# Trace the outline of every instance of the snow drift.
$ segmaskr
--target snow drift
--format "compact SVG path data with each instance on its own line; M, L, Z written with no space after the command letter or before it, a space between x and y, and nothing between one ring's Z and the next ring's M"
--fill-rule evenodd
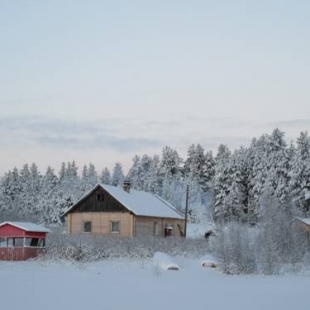
M153 257L153 264L155 268L158 268L162 270L179 270L179 267L173 260L170 256L164 253L160 252L156 252Z

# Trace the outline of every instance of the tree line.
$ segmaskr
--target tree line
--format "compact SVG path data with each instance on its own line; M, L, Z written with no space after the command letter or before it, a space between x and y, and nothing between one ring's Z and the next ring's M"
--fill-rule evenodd
M120 186L126 178L131 181L131 185L134 189L146 191L159 195L184 212L186 189L189 185L190 199L190 219L200 221L210 220L223 223L235 221L253 224L257 223L266 213L266 208L272 208L292 215L309 216L310 206L310 139L307 132L301 132L295 143L286 144L284 132L275 128L271 134L265 134L258 138L253 138L248 147L241 147L233 151L223 144L219 145L216 156L211 151L207 151L199 144L193 144L189 146L186 159L182 159L176 150L168 146L163 147L161 155L150 156L146 154L134 157L129 171L125 176L121 163L116 163L112 171L105 167L99 174L93 164L85 165L79 175L77 166L74 161L62 164L60 171L56 173L53 168L48 167L43 175L36 164L26 164L20 169L15 168L5 173L0 182L0 220L30 220L47 224L61 224L61 214L98 183Z

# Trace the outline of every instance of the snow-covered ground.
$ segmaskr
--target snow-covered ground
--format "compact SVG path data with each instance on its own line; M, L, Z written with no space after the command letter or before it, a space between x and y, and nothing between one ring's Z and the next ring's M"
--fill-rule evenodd
M60 263L31 261L25 262L0 262L0 309L21 310L57 310L68 309L81 310L90 309L94 310L113 309L146 309L150 310L167 309L203 309L256 310L276 309L287 310L295 309L302 310L310 309L309 289L310 285L310 275L296 276L289 275L283 276L230 276L222 274L217 270L200 267L199 260L179 258L177 262L180 269L176 271L165 271L154 268L151 260L147 261L110 260L94 263L81 264L64 262Z

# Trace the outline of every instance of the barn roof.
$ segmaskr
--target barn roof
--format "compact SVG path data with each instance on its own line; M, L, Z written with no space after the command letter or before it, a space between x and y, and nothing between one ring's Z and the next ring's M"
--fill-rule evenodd
M7 221L2 223L1 222L0 227L1 227L7 224L21 229L25 231L32 232L45 232L47 233L51 231L44 227L33 223L27 222L13 222Z
M292 220L295 221L299 221L305 224L310 226L310 218L305 218L307 217L302 218L300 217L296 217Z
M88 193L84 196L75 204L63 215L65 215L74 210L80 202L90 195L99 187L103 188L107 192L118 201L127 209L133 213L138 216L144 216L165 218L184 219L184 217L181 213L165 200L157 195L152 194L147 192L130 189L129 193L124 190L120 187L102 184L98 184Z
M298 220L310 226L310 218L301 218L297 217L293 220Z

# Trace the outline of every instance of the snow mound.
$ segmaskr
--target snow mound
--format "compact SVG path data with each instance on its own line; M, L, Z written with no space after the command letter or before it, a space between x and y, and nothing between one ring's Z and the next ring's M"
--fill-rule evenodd
M164 253L160 252L156 252L153 257L153 264L155 268L158 268L162 270L179 270L179 267L173 260L170 256Z
M217 268L218 266L218 264L215 258L211 255L207 255L203 256L200 260L200 266L204 267L213 268Z

